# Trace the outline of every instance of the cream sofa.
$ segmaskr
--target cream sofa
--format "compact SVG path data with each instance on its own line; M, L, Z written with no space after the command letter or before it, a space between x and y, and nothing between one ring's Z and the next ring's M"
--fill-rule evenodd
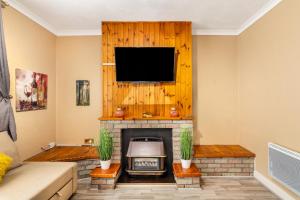
M0 183L0 199L3 200L50 200L65 200L70 198L72 194L76 191L77 187L77 164L70 162L25 162L21 166L11 170L6 174L2 183Z

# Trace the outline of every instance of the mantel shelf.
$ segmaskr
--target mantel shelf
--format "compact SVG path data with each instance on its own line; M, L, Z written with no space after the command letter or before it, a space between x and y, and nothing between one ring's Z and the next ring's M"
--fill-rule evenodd
M123 120L192 120L192 117L168 117L158 116L148 117L150 118L142 117L126 117L126 116L122 118L114 117L103 117L97 118L101 121L106 121Z

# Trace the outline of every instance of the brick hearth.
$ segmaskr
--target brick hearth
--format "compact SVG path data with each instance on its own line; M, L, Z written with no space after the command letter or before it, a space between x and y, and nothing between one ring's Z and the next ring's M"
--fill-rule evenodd
M105 121L100 121L100 127L102 128L106 128L111 131L112 135L113 133L114 149L112 161L114 163L120 163L121 161L121 135L122 129L133 128L171 128L172 130L173 152L173 162L180 162L180 130L183 128L191 128L192 131L193 129L193 121L191 120L109 120Z

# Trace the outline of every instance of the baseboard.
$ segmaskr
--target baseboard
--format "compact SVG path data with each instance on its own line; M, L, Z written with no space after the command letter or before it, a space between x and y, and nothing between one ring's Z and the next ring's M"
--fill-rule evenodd
M271 180L267 178L262 174L257 171L254 171L254 177L259 181L266 187L275 194L279 197L284 200L296 200L292 197L285 191L277 185L271 181Z
M71 146L69 147L76 146L83 146L80 144L56 144L56 146Z
M253 178L253 176L233 176L235 175L227 176L209 176L203 175L205 176L201 175L201 177L208 178L239 178L237 179L244 178Z

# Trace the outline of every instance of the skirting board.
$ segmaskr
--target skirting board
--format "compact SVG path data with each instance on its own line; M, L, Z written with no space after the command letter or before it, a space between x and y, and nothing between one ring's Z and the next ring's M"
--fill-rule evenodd
M254 171L254 177L259 181L266 187L275 194L279 197L284 200L295 200L294 198L290 196L290 195L277 185L271 181L271 180L267 178L259 172L258 171Z
M77 146L82 146L84 144L56 144L56 146L72 146L70 147Z

